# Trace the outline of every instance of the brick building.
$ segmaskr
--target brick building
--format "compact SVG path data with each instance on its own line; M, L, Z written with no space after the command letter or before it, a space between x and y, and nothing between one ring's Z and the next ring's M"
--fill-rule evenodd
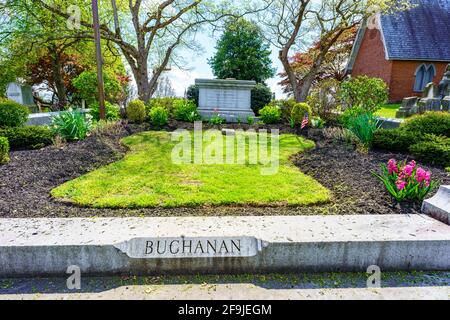
M390 90L389 95L390 102L400 102L404 97L421 96L426 85L431 82L438 84L442 77L446 67L450 62L450 0L412 0L413 5L411 9L393 14L378 15L368 21L359 29L347 68L347 73L353 76L364 75L382 78L388 85Z

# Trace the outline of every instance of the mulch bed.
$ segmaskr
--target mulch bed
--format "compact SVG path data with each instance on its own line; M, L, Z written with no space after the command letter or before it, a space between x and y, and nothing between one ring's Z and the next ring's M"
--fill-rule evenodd
M378 170L380 164L392 158L405 159L405 155L373 151L366 155L361 154L342 143L324 140L320 137L316 140L317 148L309 152L294 156L292 160L304 173L312 176L333 192L333 200L330 204L304 207L261 207L239 206L207 207L188 208L104 209L85 208L62 203L52 199L49 194L53 188L67 181L122 158L127 149L119 142L122 137L148 129L144 126L131 126L124 123L109 132L97 133L80 142L68 144L60 148L50 146L40 150L18 151L10 151L11 163L0 167L0 217L30 218L41 217L53 217L170 216L272 215L353 214L403 214L420 213L420 204L410 203L398 204L392 200L380 183L370 172ZM450 177L442 168L428 168L432 170L434 178L445 184L450 184ZM172 123L166 128L170 130L182 127L190 130L192 125L183 125L179 123ZM281 131L285 133L292 132L291 128L283 127Z

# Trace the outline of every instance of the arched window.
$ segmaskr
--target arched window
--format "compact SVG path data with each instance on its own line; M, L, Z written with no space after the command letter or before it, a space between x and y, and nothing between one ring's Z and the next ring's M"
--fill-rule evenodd
M415 78L414 91L417 92L422 92L428 83L432 82L434 78L436 75L436 69L434 65L432 64L421 64L416 70L415 74Z

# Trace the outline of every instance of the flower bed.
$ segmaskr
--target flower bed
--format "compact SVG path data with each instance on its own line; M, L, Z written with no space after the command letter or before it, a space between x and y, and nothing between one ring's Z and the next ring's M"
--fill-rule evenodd
M83 141L69 144L62 148L51 146L38 150L10 152L11 163L0 167L0 217L68 217L117 216L182 216L231 215L302 215L325 214L408 214L420 212L420 203L407 202L399 204L387 193L383 185L371 172L379 170L380 165L393 158L406 159L406 155L395 153L378 151L363 155L348 148L345 144L326 139L321 136L316 139L317 148L306 153L296 155L290 158L302 172L311 176L333 193L331 203L321 205L292 207L287 206L275 207L229 206L186 208L103 209L83 208L55 201L49 196L51 190L61 184L102 166L122 158L125 150L118 140L131 133L147 129L143 126L122 126L111 132L94 134ZM450 178L443 168L423 167L433 172L433 176L439 183L450 184ZM285 128L285 133L290 129Z

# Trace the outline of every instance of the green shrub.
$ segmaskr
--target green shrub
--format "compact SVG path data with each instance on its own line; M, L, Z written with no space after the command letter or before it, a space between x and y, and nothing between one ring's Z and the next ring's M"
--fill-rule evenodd
M0 136L8 137L9 144L12 149L38 149L48 145L52 144L54 136L53 132L48 127L40 126L23 126L25 127L4 128L0 130Z
M107 101L105 102L106 120L111 121L115 121L120 119L120 108L118 105L112 104ZM95 121L99 121L100 119L99 103L97 102L96 102L90 106L90 114Z
M358 76L342 83L340 90L340 98L344 105L351 108L356 107L360 107L367 113L374 113L380 109L382 105L388 101L388 88L386 84L382 79L376 78L372 78L365 76Z
M218 114L217 114L213 116L209 119L209 124L214 125L220 125L225 123L226 121L223 117Z
M337 120L339 124L346 128L348 128L350 120L367 113L362 107L357 106L355 107L347 108L343 113L338 116Z
M13 101L7 100L0 103L0 127L19 127L23 125L27 122L30 111L27 107Z
M281 119L281 111L279 107L277 106L272 105L268 105L261 109L260 112L260 118L263 123L268 124L272 124L279 123Z
M54 134L58 135L64 139L69 141L78 140L84 140L91 129L92 125L89 114L87 116L78 110L69 110L58 113L59 115L52 117L52 124L51 128Z
M263 84L258 83L252 90L251 93L251 107L255 114L259 116L259 112L262 108L270 103L272 99L272 93L269 87Z
M437 136L443 135L444 136L450 137L450 113L438 112L428 112L421 115L417 115L407 119L403 124L402 122L401 128L407 131L414 132L415 134L423 136L427 134L433 134Z
M174 102L174 116L176 120L188 122L193 122L200 119L200 115L198 114L197 107L194 102L195 101L187 100L178 100Z
M424 140L418 143L411 145L409 149L411 154L417 159L427 163L438 165L445 167L450 166L450 138L442 136L427 135Z
M126 115L129 120L136 123L140 123L144 122L146 118L146 114L145 105L143 101L137 99L137 100L130 101L126 109Z
M376 117L369 113L366 113L349 119L348 126L347 128L357 137L359 141L364 147L369 148L372 144L374 134L380 125L379 121Z
M199 87L196 85L192 85L187 88L186 96L187 100L192 100L198 108L199 102Z
M252 125L253 125L255 121L254 117L250 116L248 116L246 120L247 120L247 124Z
M304 118L306 114L310 117L311 117L311 110L310 106L306 103L293 103L291 102L289 103L291 112L290 113L289 122L293 127L301 125Z
M147 103L146 108L148 116L149 116L151 110L156 107L162 107L166 109L168 111L169 115L172 115L174 110L174 106L175 102L180 101L184 101L184 99L171 97L165 97L161 98L153 98Z
M293 99L289 99L287 100L279 100L273 101L268 105L277 106L281 111L282 119L287 122L291 122L291 119L294 111L295 120L298 120L297 117L301 117L300 124L306 113L310 116L312 115L312 111L310 107L307 103L298 103Z
M407 152L410 145L416 142L421 141L417 134L397 128L395 129L379 129L375 132L373 140L373 147L380 149L383 149L393 151Z
M2 165L8 163L10 159L9 158L8 154L9 150L9 146L8 139L5 137L0 137L0 165Z
M169 113L167 109L159 106L160 107L155 107L150 110L150 114L149 115L151 124L157 127L162 127L168 123L169 115Z

